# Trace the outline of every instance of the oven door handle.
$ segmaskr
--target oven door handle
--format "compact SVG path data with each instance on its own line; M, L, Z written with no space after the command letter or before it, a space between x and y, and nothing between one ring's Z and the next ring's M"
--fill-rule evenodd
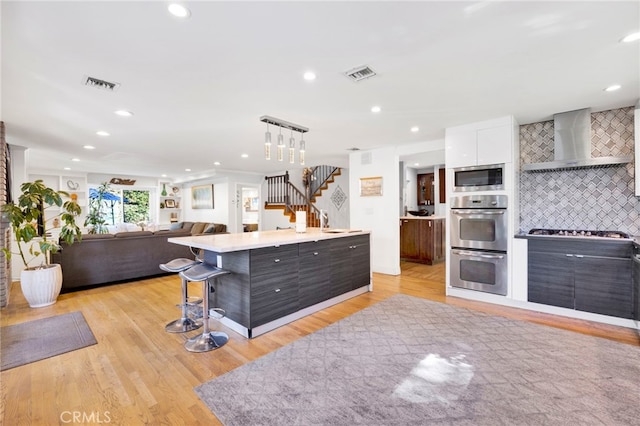
M504 255L483 254L476 252L468 251L456 250L452 250L452 253L464 256L473 257L477 257L489 259L504 259Z
M502 215L506 214L504 209L489 210L467 210L451 209L451 213L458 215L479 215L477 214L486 215Z

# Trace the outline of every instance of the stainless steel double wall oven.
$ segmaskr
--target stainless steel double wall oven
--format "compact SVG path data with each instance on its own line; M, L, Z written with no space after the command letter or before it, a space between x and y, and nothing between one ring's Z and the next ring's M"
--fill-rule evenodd
M451 286L487 292L506 296L508 289L508 216L507 212L508 202L507 195L465 195L451 198L451 226L450 230L451 256L450 282Z

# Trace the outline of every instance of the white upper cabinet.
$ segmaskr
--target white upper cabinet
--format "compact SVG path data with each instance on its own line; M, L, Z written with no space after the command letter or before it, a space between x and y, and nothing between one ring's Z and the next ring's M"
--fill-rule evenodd
M462 129L458 128L446 129L445 144L445 163L447 168L468 166L477 164L477 135L475 129Z
M517 140L517 126L511 116L500 118L446 129L445 142L446 167L450 168L505 163L513 163L513 147Z

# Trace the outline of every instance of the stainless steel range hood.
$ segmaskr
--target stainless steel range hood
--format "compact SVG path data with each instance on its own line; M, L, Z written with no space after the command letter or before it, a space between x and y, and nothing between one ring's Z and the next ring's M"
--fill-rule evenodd
M548 162L524 164L523 171L540 171L570 169L594 167L603 167L624 164L632 161L632 157L591 157L591 112L589 108L554 114L554 161Z

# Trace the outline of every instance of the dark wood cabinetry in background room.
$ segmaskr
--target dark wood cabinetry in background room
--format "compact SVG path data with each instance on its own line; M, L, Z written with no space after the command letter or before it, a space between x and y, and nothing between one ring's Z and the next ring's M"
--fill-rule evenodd
M439 203L443 204L446 203L446 189L445 185L446 179L445 172L445 168L441 168L438 170L439 176Z
M417 177L418 184L417 193L417 205L434 205L434 189L433 185L434 181L434 173L427 173L425 174L418 174Z
M402 260L430 264L434 264L445 259L444 238L445 234L444 227L444 219L400 219L400 255Z
M400 248L400 255L403 260L419 260L420 254L420 239L422 238L419 231L420 225L420 220L414 219L401 219L400 224L400 239L401 243Z
M528 244L528 300L532 302L624 318L633 318L633 304L632 265L631 253L632 243L619 241L605 242L586 240L561 241L555 240L530 240Z

